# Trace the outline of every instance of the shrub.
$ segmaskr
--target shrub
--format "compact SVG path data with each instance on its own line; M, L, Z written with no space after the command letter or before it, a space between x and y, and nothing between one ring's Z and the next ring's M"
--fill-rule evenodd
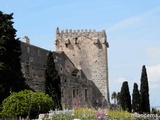
M53 103L52 98L51 98L46 94L45 94L42 92L34 92L29 90L25 90L17 93L13 92L11 96L7 97L3 102L2 105L2 116L15 118L19 116L25 116L26 118L27 114L29 117L30 115L33 116L38 115L38 113L48 112L53 106Z

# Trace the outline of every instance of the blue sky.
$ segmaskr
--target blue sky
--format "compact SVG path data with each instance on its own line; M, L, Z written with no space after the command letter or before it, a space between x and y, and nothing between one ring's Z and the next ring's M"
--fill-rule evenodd
M160 87L160 1L156 0L89 0L69 0L65 1L45 0L0 0L0 10L6 13L14 13L14 26L17 31L17 37L22 38L26 35L30 38L30 43L37 46L50 50L55 50L54 39L55 41L55 30L58 26L60 30L65 29L94 29L98 31L105 29L107 34L107 39L110 46L108 50L109 66L109 75L110 95L114 91L118 92L121 88L122 82L126 80L128 81L130 89L130 94L132 94L133 84L135 81L140 86L140 81L142 65L146 65L148 76L150 92L150 100L151 106L160 106L160 98L159 93Z

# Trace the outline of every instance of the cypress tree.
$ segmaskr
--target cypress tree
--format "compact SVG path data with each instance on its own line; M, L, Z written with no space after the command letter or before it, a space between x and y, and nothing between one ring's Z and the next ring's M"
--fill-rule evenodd
M45 84L46 90L46 94L49 94L50 98L51 96L54 102L55 106L56 109L62 109L61 104L61 90L60 86L61 88L60 76L59 76L57 71L55 67L54 58L52 51L51 53L50 51L47 58L45 73L45 77L46 79Z
M140 96L141 100L141 108L142 112L150 113L150 109L149 94L149 90L148 79L145 65L142 66L141 80L141 84L140 88L141 98Z
M140 93L139 92L137 83L134 83L134 87L133 85L134 89L133 87L132 101L132 106L133 112L138 112L139 114L140 110L140 101L141 103L140 98Z
M17 92L26 88L28 88L28 87L25 82L25 80L21 71L21 66L20 59L21 51L20 42L18 38L14 38L16 37L16 31L13 27L13 23L15 23L12 21L13 17L13 13L11 14L4 14L4 13L0 11L0 97L0 104L1 104L4 98L8 97L11 93L12 91Z
M124 81L121 88L120 98L121 106L123 110L128 110L126 111L131 112L131 98L129 90L128 83L127 81Z

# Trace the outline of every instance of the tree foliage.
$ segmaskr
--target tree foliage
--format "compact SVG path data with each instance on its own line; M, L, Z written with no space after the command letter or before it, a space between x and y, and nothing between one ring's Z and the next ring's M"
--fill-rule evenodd
M120 98L120 92L118 92L117 95L117 104L120 105L120 100L121 96Z
M128 83L127 81L124 81L121 88L121 94L120 92L121 96L120 94L121 99L120 97L121 101L120 99L122 109L125 110L129 111L130 113L131 111L131 98L129 90Z
M17 92L24 89L25 88L27 88L27 85L25 84L25 80L23 77L21 70L20 58L21 52L20 42L19 39L15 38L16 36L16 31L13 27L13 23L15 23L11 20L13 19L13 14L4 14L4 13L0 11L0 96L1 94L0 100L0 104L2 103L3 99L10 95L10 92L13 91Z
M141 103L140 98L140 92L139 92L137 83L134 83L133 89L132 100L132 106L133 112L138 112L139 114L140 110L140 101Z
M3 116L8 117L12 117L14 118L20 116L26 116L31 115L31 116L35 114L37 115L39 113L48 112L53 106L53 102L51 97L50 97L46 94L42 92L34 92L30 90L26 90L15 93L17 92L13 92L11 96L7 97L3 102L2 112L1 112Z
M51 52L49 52L46 64L45 75L46 79L45 83L46 89L46 93L50 95L48 96L51 96L55 104L55 108L60 109L61 109L61 90L60 86L61 88L60 76L59 76L55 66L53 53Z
M114 99L114 104L116 104L117 95L116 92L113 92L111 98L112 99Z
M150 113L150 109L149 94L149 90L148 79L145 65L142 66L141 80L141 84L140 88L141 98L140 96L141 100L141 108L142 112L145 112Z

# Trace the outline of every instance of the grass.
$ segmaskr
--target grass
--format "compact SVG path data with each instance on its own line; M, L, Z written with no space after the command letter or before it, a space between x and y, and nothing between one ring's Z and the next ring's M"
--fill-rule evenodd
M78 108L74 109L74 113L72 110L72 112L68 111L69 112L55 113L53 110L53 117L52 119L46 118L42 120L72 120L76 119L85 120L156 120L153 118L145 118L133 117L133 114L126 111L115 110L111 110L103 109L105 110L100 109L98 110L87 108Z
M97 110L86 108L78 108L74 110L74 114L70 115L72 114L66 114L68 113L64 114L54 115L53 119L51 120L74 120L76 118L82 120L154 120L154 118L137 118L132 116L132 114L126 111L112 110L100 110L102 109Z
M109 112L108 110L108 119L115 120L132 120L131 115L132 114L126 111L122 111L114 110L115 111L110 110Z

